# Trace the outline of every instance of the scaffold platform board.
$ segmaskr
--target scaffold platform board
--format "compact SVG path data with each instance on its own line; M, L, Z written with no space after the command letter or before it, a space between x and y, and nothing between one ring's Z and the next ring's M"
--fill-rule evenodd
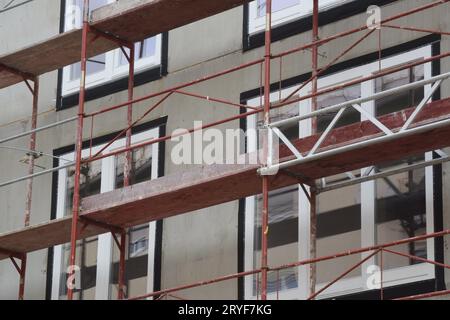
M170 30L222 12L247 2L243 0L223 0L219 1L203 0L133 0L116 2L93 11L90 25L92 29L127 42L134 43ZM19 83L27 79L56 70L80 61L80 55L82 43L82 29L77 29L57 35L49 39L11 53L0 56L0 89ZM118 43L105 37L99 36L94 32L89 32L89 42L87 54L88 58L110 51L118 47Z

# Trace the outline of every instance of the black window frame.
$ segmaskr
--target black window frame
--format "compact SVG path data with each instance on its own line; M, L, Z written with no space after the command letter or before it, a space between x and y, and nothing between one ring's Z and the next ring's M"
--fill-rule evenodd
M168 74L168 56L169 32L162 33L161 54L161 61L160 65L141 71L136 73L134 81L136 87L155 81L160 79ZM91 87L86 89L85 102L91 101L120 92L124 91L128 89L128 76L126 75L121 78ZM62 92L63 76L63 69L59 69L57 77L56 110L57 111L65 110L78 105L79 101L79 92L72 93L64 96ZM64 34L65 28L65 20L66 0L60 0L60 19L59 32Z
M163 225L163 220L156 221L155 248L154 271L153 278L154 284L153 292L161 291L162 257ZM142 265L147 263L147 256L137 256L139 257L127 258L126 263L126 269L130 270L129 276L132 276L126 281L147 276L147 268L143 268ZM138 125L132 129L132 133L136 134L159 127L159 135L162 137L166 135L168 117L166 116ZM51 301L52 291L53 269L53 246L47 249L46 293L44 298ZM52 177L51 208L51 214L50 219L55 221L57 206L58 176L58 171L54 171ZM163 177L165 174L165 154L166 142L159 142L158 163L158 177ZM57 157L75 150L75 144L70 145L53 150L54 159L53 160L53 167L57 168L59 164ZM92 146L103 144L109 141L118 135L121 131L117 131L103 136L94 138L92 141ZM96 265L82 269L82 279L96 279ZM113 263L111 272L112 278L112 283L117 283L118 268L120 264ZM93 286L92 283L88 282L82 282L83 291ZM90 139L83 141L83 148L89 148L91 145Z
M384 299L392 299L437 291L446 290L445 277L445 270L443 267L435 266L435 275L434 279L423 281L418 281L390 287L384 288ZM393 47L387 48L381 51L381 58L385 58L410 51L422 46L432 45L432 55L435 56L441 54L441 35L431 34ZM434 216L433 216L435 232L439 232L444 230L443 216L443 198L442 165L435 165L433 169L434 197ZM244 272L245 264L245 208L246 199L239 199L238 218L238 272ZM324 72L322 76L326 76L337 72L371 63L379 59L379 51L344 61L334 65ZM310 79L312 73L307 73L287 79L281 81L281 87L279 82L271 83L271 92L276 92L279 90L298 85ZM356 293L350 295L336 296L331 300L379 300L381 296L380 290L370 290ZM434 246L435 262L444 263L444 239L441 237L436 237ZM240 98L240 103L246 105L249 100L260 96L262 88L256 88L241 93ZM238 299L241 300L245 299L244 278L238 278ZM432 75L435 76L441 74L441 64L439 59L432 62ZM240 120L240 129L246 131L247 125L246 117ZM433 100L441 100L441 91L439 87L433 96ZM241 114L246 112L245 108L241 108ZM245 141L245 150L247 150L247 141Z
M332 7L328 9L319 11L319 27L365 12L370 5L382 6L401 0L353 0L353 1ZM272 28L272 42L278 41L312 30L312 15L307 15ZM243 21L243 52L261 47L264 45L264 30L250 35L249 31L249 3L244 4Z

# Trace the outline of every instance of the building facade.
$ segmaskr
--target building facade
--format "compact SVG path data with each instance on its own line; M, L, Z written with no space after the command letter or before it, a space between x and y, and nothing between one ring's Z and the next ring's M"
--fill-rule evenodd
M260 262L261 200L259 195L132 228L128 232L126 275L126 294L131 297L162 289L257 268ZM317 200L317 257L352 249L386 243L450 228L449 164L445 163L319 194ZM136 45L136 98L250 61L264 56L265 3L258 0L225 12L148 39ZM367 38L320 76L318 86L324 88L379 72L380 68L391 68L432 57L450 50L450 41L443 35L384 28ZM0 1L0 56L4 55L80 26L81 1L76 0ZM275 266L310 258L308 201L299 185L272 192L270 199L269 264ZM78 242L77 299L114 299L117 295L119 253L110 234L105 234ZM193 127L195 121L209 122L239 114L242 110L174 94L140 122L133 130L133 143L164 136L177 129ZM430 2L421 0L320 0L319 33L322 38L366 24L372 11L367 9L372 5L380 6L382 18L386 18ZM87 72L87 111L92 112L127 100L128 68L124 54L118 49L90 59ZM384 287L388 297L399 297L445 289L450 283L450 271L403 257L386 255L384 259ZM29 254L26 278L26 299L65 299L67 292L68 244ZM39 127L77 115L79 63L40 77ZM35 178L31 217L32 226L71 214L73 187L73 168ZM420 65L318 97L319 108L362 97L450 71L448 58ZM311 42L311 5L297 0L273 0L273 52L279 52ZM197 93L253 106L261 105L261 69L256 66L191 87ZM299 92L294 91L311 76L311 52L306 50L272 63L273 102L294 93L306 96L312 89L307 85ZM168 141L133 151L132 184L190 169L190 165L176 165L171 157L175 142ZM30 129L31 96L24 83L0 90L0 137L7 137ZM37 134L37 150L43 153L36 161L36 170L56 167L74 160L75 122ZM105 158L82 168L81 193L83 197L123 187L123 156ZM126 110L121 109L101 116L85 126L85 156L106 148L112 151L125 145L125 138L107 147L106 142L126 127ZM372 286L373 267L381 264L378 258L372 258L322 294L320 298L378 298L380 291ZM257 299L257 276L247 277L179 292L180 297L191 299ZM297 267L269 274L269 298L302 299L309 295L309 267ZM27 183L22 182L0 189L0 234L23 227ZM1 181L6 181L27 174L26 155L27 137L0 146ZM445 237L424 240L395 247L396 251L449 264L450 260L448 241ZM373 115L380 116L418 104L432 86L416 89L372 102L367 107ZM450 6L446 4L401 19L397 24L442 31L449 30ZM317 264L317 289L322 287L361 259L362 254ZM17 272L9 261L0 261L0 299L16 299L18 287ZM361 36L356 34L320 46L319 65L325 66ZM310 107L310 100L305 100L279 109L271 115L274 121L297 115ZM236 121L218 126L221 130L258 128L263 120L257 116L252 116L243 121ZM435 157L438 150L406 159L380 164L380 168L395 168ZM302 122L287 129L284 134L294 138L311 135L311 123ZM361 114L347 110L337 125L342 126L360 121ZM249 136L239 144L241 152L257 150L258 138ZM335 114L325 114L317 119L317 130L323 132ZM134 104L134 119L143 116L150 101ZM444 82L434 99L448 98L449 82ZM91 0L92 10L116 1L112 0ZM329 181L338 181L343 177L335 176Z

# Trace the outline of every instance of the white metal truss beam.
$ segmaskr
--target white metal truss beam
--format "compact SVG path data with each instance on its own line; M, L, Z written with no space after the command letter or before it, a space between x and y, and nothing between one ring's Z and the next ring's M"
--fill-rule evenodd
M351 151L366 147L374 144L386 142L401 138L407 137L411 135L446 126L450 124L450 118L432 123L410 128L416 117L423 109L432 96L440 86L442 82L450 77L450 72L432 78L418 81L392 89L377 93L367 97L355 99L301 115L273 123L267 126L269 137L272 137L274 133L282 140L294 155L295 159L277 163L271 158L267 158L267 165L258 170L261 175L269 175L282 169L345 152ZM399 130L393 131L388 128L375 117L361 107L362 103L376 100L397 93L407 91L427 85L433 83L432 87L405 122L404 126ZM378 128L385 135L376 137L363 141L355 142L351 144L331 149L317 153L317 151L330 133L333 130L345 111L347 107L352 107L356 110ZM294 123L307 119L310 119L326 113L337 112L333 119L319 138L308 154L303 155L281 131L279 128ZM273 140L269 138L269 149L272 150L273 146ZM368 176L374 168L369 168L366 171Z

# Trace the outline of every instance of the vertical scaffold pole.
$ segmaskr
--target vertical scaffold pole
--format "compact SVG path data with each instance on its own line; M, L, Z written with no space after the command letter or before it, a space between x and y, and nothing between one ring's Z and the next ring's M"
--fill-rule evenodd
M268 253L269 211L268 207L269 205L269 177L265 174L262 178L262 192L263 200L261 238L261 267L262 271L261 276L261 300L267 300L268 265ZM264 94L264 124L267 129L270 122L270 86L271 78L270 74L271 70L271 16L272 0L266 0L266 18L265 41L265 71ZM263 161L267 161L268 149L268 137L264 139L263 152Z
M310 258L313 259L317 257L317 218L316 203L317 193L315 189L311 187L310 192ZM318 71L318 45L314 45L312 48L312 92L313 94L317 93L318 87L318 81L317 77ZM313 43L319 41L319 0L313 0L313 18L312 39ZM312 295L315 293L316 285L317 267L315 263L311 263L310 266L310 294ZM317 134L317 118L313 118L311 127L312 129L312 134ZM311 111L317 110L317 97L312 97Z
M32 106L31 127L31 132L37 128L38 105L39 87L39 78L35 77L33 80L34 84L32 92L33 98ZM25 208L24 226L27 227L30 225L31 210L32 204L33 182L33 178L27 179L27 192ZM30 136L29 144L28 165L28 175L34 175L34 170L36 155L36 132L32 132ZM20 278L19 291L18 300L24 300L25 284L26 268L27 260L27 256L25 253L21 261L21 267Z
M119 277L118 282L119 286L118 295L118 300L123 300L125 297L125 274L126 246L127 234L125 230L121 233L120 246ZM135 48L133 43L129 48L129 68L128 91L128 101L132 101L134 96L134 76L135 54ZM131 182L131 178L130 176L132 164L132 151L128 151L126 154L126 158L124 166L124 187L129 186ZM127 111L127 125L131 126L133 119L133 105L129 104ZM126 148L129 148L131 145L132 129L130 127L126 134Z
M76 258L76 247L78 235L79 210L80 198L80 177L82 157L83 128L84 114L86 77L87 61L87 47L89 27L89 0L84 0L83 15L82 45L81 52L81 71L79 97L78 117L76 143L76 158L74 180L73 203L71 235L71 246L69 266L69 279L75 280L74 277ZM68 290L68 300L73 300L73 285L69 285Z

